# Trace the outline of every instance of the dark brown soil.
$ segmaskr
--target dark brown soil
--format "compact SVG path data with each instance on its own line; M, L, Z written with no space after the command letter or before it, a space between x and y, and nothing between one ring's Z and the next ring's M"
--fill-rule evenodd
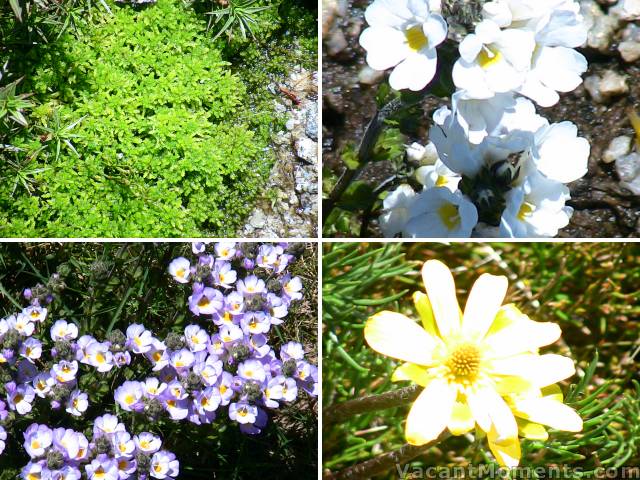
M628 65L617 56L613 45L611 55L604 55L597 52L583 51L589 62L589 69L584 77L610 69L626 75L630 92L626 95L612 99L608 104L596 104L582 85L572 93L562 95L559 104L549 109L539 109L539 113L545 116L552 122L567 120L574 122L579 127L579 135L588 139L591 144L588 175L569 185L572 198L569 204L576 210L569 225L559 233L559 237L572 238L609 237L635 237L640 235L640 198L621 187L613 163L607 165L601 161L602 154L615 136L634 134L626 114L630 107L640 108L640 61ZM338 174L344 169L340 154L347 144L357 145L368 123L375 111L375 99L376 87L361 86L358 81L358 73L365 64L364 52L358 44L358 35L364 22L363 13L366 3L352 1L347 17L338 17L332 28L342 29L349 46L334 57L329 57L325 43L323 61L323 166ZM376 184L385 179L389 171L384 165L376 164L362 174ZM438 105L435 100L425 101L425 125L429 124L430 114ZM426 136L414 140L424 143ZM326 43L329 32L324 32L323 36Z

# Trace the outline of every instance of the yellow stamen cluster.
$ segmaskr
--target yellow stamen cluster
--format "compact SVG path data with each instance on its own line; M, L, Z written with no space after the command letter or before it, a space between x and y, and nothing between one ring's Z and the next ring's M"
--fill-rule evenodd
M480 370L481 356L481 352L475 345L467 343L456 347L450 354L447 359L445 364L448 370L450 377L457 382L472 382L477 376Z

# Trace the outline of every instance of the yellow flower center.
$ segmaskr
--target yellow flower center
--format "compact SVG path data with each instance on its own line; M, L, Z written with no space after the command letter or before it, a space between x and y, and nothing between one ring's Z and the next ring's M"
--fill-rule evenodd
M474 381L480 370L481 352L474 344L461 344L452 351L447 359L445 364L449 371L449 375L453 377L455 381Z
M16 404L20 403L23 399L24 398L21 394L17 394L14 398L14 403Z
M502 54L497 50L491 48L485 45L480 52L477 58L478 63L483 69L487 69L493 65L499 62L502 58Z
M460 223L460 218L458 208L457 206L450 203L445 203L438 209L438 213L442 222L446 226L448 230L452 230L457 227Z
M425 36L422 25L416 25L406 30L405 34L407 42L410 48L415 51L419 51L428 45L428 38Z
M146 440L144 440L140 442L140 447L143 449L149 449L150 447L150 442Z
M447 176L439 175L435 183L436 186L439 187L446 186L448 183L448 178L446 177Z
M154 361L158 362L162 357L162 352L158 351L156 351L153 355L153 357Z
M521 206L517 216L519 220L524 221L535 210L535 206L534 205L530 203L525 201Z
M176 276L179 278L183 278L185 276L186 270L182 268L181 268L176 271Z
M220 393L223 394L227 391L227 386L223 385L221 385L219 389Z
M127 405L130 405L134 403L135 401L135 397L131 394L127 394L125 398L125 401Z
M238 414L242 417L243 417L247 416L248 412L246 411L248 410L242 409L238 411Z
M198 305L200 307L204 307L209 305L209 300L207 297L203 297L199 300Z

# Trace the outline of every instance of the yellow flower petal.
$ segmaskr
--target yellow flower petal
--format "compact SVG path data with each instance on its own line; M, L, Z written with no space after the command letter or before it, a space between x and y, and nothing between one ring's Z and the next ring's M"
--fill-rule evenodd
M403 315L395 312L383 311L369 318L365 326L364 333L367 343L375 350L385 355L419 365L430 365L432 361L432 352L436 345L436 340L415 322Z
M488 358L503 358L527 352L536 352L538 348L552 343L558 340L561 334L561 330L557 324L548 322L536 322L528 319L517 321L497 332L487 335L483 341L485 349L485 356Z
M515 401L514 408L514 413L520 417L533 422L543 424L558 430L577 432L582 430L583 424L582 420L575 410L560 402L548 397L542 398L527 398Z
M506 277L487 274L483 274L476 281L471 290L465 307L462 325L462 329L465 334L479 338L483 338L491 326L503 302L508 286L508 281Z
M429 260L423 265L422 272L423 281L430 301L441 338L446 341L451 335L456 334L460 331L460 311L456 296L455 285L453 277L448 267L438 260Z
M575 374L575 369L574 362L570 358L554 354L536 355L538 354L525 354L491 361L490 366L491 372L495 374L516 376L524 378L529 381L535 386L539 388L554 384Z
M447 426L452 435L462 435L473 429L475 425L475 421L470 408L467 403L456 401L453 408L452 414Z
M494 379L497 391L501 396L510 395L528 395L535 394L539 397L539 390L527 379L521 377L511 376L505 376L503 377L497 377Z
M524 314L513 304L506 304L499 309L489 330L488 329L487 335L496 333L503 329L512 325L516 322L522 320L526 320L529 318Z
M426 367L424 367L410 363L404 363L404 364L396 368L391 379L393 382L409 380L421 386L426 386L432 378L429 375Z
M521 455L520 443L517 437L507 442L496 443L495 440L497 434L494 429L488 433L488 442L490 449L495 457L497 462L503 467L514 468L518 466Z
M428 297L424 292L415 292L413 295L413 300L416 308L421 318L423 326L426 331L434 336L439 336L432 307Z
M549 437L548 433L543 425L535 423L520 419L518 419L519 433L520 436L528 439L535 440L546 441Z
M475 420L483 431L488 433L493 428L496 433L496 437L494 441L508 441L517 436L517 424L514 416L510 408L502 397L492 387L482 387L467 395L469 404Z
M423 390L412 406L406 421L405 436L408 443L414 445L422 445L431 441L437 438L447 425L451 417L454 403L456 398L457 392L455 387L442 379L435 379Z
M541 389L542 396L546 397L551 398L559 402L564 402L564 397L562 391L558 385L554 384L555 385L550 385Z
M467 401L475 421L484 432L488 432L491 427L491 419L489 412L488 404L482 396L483 390L478 389L467 392Z

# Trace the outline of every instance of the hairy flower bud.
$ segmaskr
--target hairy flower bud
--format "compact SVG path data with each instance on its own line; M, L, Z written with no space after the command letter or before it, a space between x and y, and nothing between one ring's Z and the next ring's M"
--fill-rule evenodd
M126 337L122 331L118 329L114 329L107 335L107 339L111 344L111 351L118 351L122 350L124 346L126 341Z
M243 361L249 358L251 352L248 346L244 344L237 344L232 346L230 350L230 356L233 360L235 364Z
M257 295L254 296L249 298L245 300L245 307L246 311L260 311L262 308L264 304L264 300L261 296Z
M172 332L166 337L165 342L166 346L171 350L179 350L184 348L185 344L184 337L180 334Z
M295 373L297 369L297 365L295 359L290 358L283 363L282 370L283 375L287 377L292 377Z
M242 395L246 397L250 402L256 402L262 398L262 391L260 387L256 382L252 381L248 381L243 385L242 390Z
M70 342L66 341L57 341L54 345L54 349L56 353L57 358L70 361L73 360L74 354L72 347Z
M96 439L94 443L95 444L94 451L96 455L103 453L108 455L112 455L112 444L108 437L102 436Z
M64 464L64 458L61 452L52 449L47 452L46 457L47 467L52 470L56 470L61 468Z
M144 472L149 471L149 470L151 466L151 458L147 455L141 452L137 452L136 458L137 468L139 472Z
M269 292L276 293L280 293L282 290L282 286L281 282L277 279L275 278L271 278L267 283L267 288Z

